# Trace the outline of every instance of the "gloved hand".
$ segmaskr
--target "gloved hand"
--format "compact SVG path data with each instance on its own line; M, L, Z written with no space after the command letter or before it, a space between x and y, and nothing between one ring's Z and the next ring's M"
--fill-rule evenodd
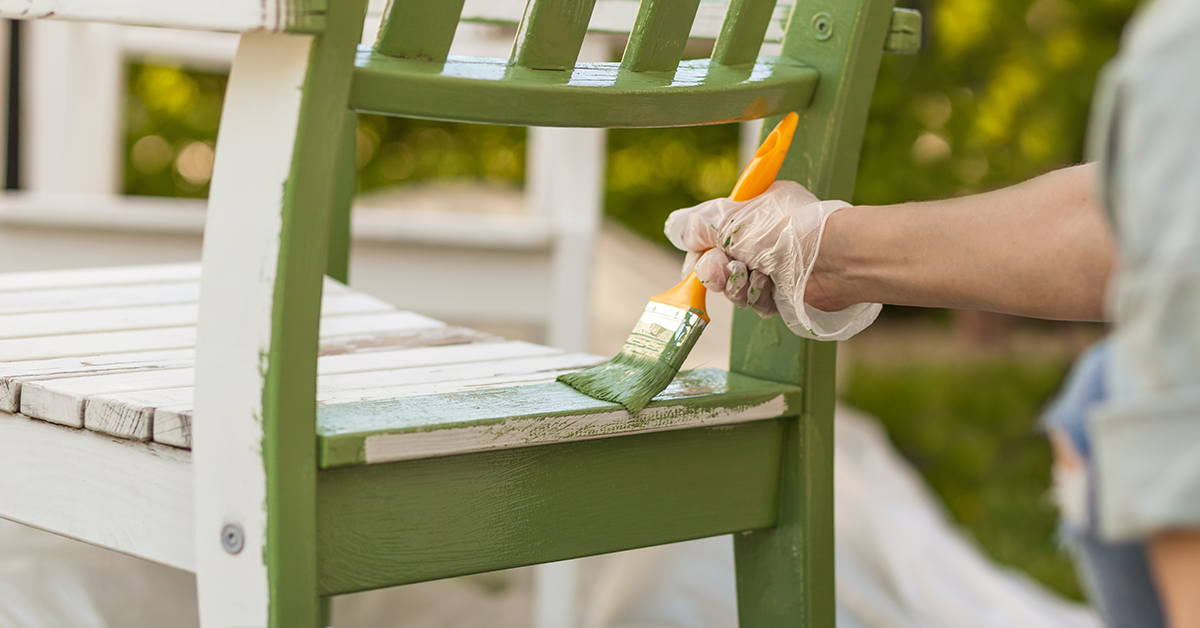
M778 313L794 333L823 340L845 340L872 323L881 309L881 304L860 303L835 312L825 312L804 303L805 288L818 254L826 221L831 214L850 205L840 201L820 201L799 184L780 180L758 197L742 202L721 198L673 212L666 222L665 233L674 245L689 253L683 271L684 276L694 268L699 280L710 290L724 293L738 307L750 306L765 319Z

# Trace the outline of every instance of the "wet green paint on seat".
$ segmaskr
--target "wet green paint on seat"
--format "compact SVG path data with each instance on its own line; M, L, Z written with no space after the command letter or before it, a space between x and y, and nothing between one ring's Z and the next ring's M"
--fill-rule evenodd
M643 411L630 416L617 404L593 399L557 382L535 385L324 406L318 409L319 461L321 469L367 464L365 446L368 438L444 430L475 428L483 435L503 442L506 447L520 446L523 438L530 437L538 442L575 440L649 431L669 430L684 425L690 418L701 417L719 423L721 415L745 410L783 398L777 416L794 416L800 412L801 388L714 369L702 369L684 372ZM587 419L603 414L616 415L614 420L600 427ZM555 418L579 419L556 424Z

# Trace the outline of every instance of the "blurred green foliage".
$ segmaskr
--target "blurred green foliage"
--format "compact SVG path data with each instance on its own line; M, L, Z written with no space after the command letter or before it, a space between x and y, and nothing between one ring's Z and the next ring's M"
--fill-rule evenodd
M358 115L356 160L359 171L359 190L366 190L409 182L433 179L478 179L494 184L518 186L523 182L525 163L525 128L477 125L395 118L373 115Z
M126 158L124 172L124 190L130 194L203 198L207 196L213 153L226 83L226 75L184 70L176 66L132 64L128 68L126 108Z
M1003 564L1015 566L1060 593L1076 600L1082 597L1069 557L1056 546L1057 512L1048 494L1052 454L1046 437L1037 431L1037 420L1043 406L1060 385L1069 365L1068 360L1039 360L979 356L951 361L853 362L844 401L879 417L898 450L916 467L955 518L989 556Z
M854 201L861 204L881 204L945 197L1001 187L1080 160L1091 98L1098 69L1117 51L1120 33L1138 0L933 0L910 5L921 10L926 19L925 44L918 56L886 56L872 103Z
M730 193L739 175L738 148L739 124L674 129L617 129L609 131L605 212L641 234L666 246L670 246L663 234L663 224L670 211Z

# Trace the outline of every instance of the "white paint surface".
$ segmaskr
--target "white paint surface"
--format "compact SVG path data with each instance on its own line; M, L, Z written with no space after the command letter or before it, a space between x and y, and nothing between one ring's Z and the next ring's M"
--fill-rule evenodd
M0 0L0 18L19 19L46 19L171 27L204 30L239 32L263 30L276 31L284 29L293 18L290 0L207 0L201 3L190 0Z
M667 407L653 407L642 410L635 422L625 410L585 415L511 419L499 424L371 436L365 440L366 464L373 464L450 455L470 452L595 439L618 434L645 433L704 426L725 425L772 418L786 414L787 406L785 396L781 395L761 404L730 408L705 408L681 415L679 408ZM631 427L637 424L647 425L641 428Z
M187 452L108 438L101 435L56 426L0 412L0 500L2 517L182 569L194 570L192 495L192 475Z
M201 288L196 383L198 428L193 433L195 461L197 582L202 624L206 627L266 626L269 605L268 574L263 559L266 528L266 477L262 456L262 401L265 369L264 358L270 351L274 291L279 257L283 196L292 161L304 84L313 37L304 35L253 33L243 36L229 79L210 196L204 247L205 270ZM245 531L245 547L238 555L227 554L221 547L220 532L227 523L238 523Z

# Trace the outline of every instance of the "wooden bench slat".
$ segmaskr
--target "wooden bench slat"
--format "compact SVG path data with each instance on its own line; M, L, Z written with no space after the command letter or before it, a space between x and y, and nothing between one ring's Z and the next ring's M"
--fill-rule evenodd
M341 405L325 405L318 407L318 431L321 437L320 461L323 468L359 464L371 464L553 442L561 442L624 434L743 422L799 413L801 389L707 368L682 373L647 409L633 416L618 405L593 399L557 382L492 390L472 390Z
M574 68L580 52L596 0L528 0L518 29L510 64L533 70L569 70Z
M157 282L199 281L202 265L195 263L186 264L173 264L94 268L51 271L40 271L0 274L0 292L56 289L77 287L125 286ZM0 300L6 299L0 295Z
M170 424L163 430L165 441L154 436L158 431L156 416L161 408L184 407L189 413L194 401L194 387L190 384L182 387L109 393L90 397L85 407L84 428L134 440L156 440L165 444L177 445L167 433L170 429ZM186 439L184 447L190 448L190 431Z
M325 405L355 403L363 401L416 396L466 390L513 386L551 381L561 373L593 365L604 359L596 356L558 352L554 355L451 365L441 368L419 367L400 370L348 374L341 376L323 376L318 379L318 404ZM155 436L156 441L189 448L192 416L190 406L182 405L164 412L161 407L154 417L155 435L161 430L166 441ZM381 387L379 382L388 382Z
M0 340L0 362L47 359L188 348L195 346L195 326L78 334L66 336L51 336ZM368 342L373 334L407 332L445 326L442 322L410 312L393 311L384 313L351 314L329 317L322 320L322 339L331 343L353 343L357 341Z
M0 363L0 411L15 413L19 411L21 391L25 383L32 381L43 381L66 378L143 371L150 368L158 369L185 368L194 366L195 349L184 349L138 353L107 355L83 358L75 357L46 360L9 363Z
M589 32L623 34L630 33L634 26L639 8L638 0L597 0L588 28ZM520 15L527 0L466 0L462 13L462 21L516 26L519 22L511 16ZM727 9L727 3L703 0L700 4L689 36L694 39L714 40L718 37ZM776 5L764 41L777 43L783 38L787 19L791 9L791 3L780 2Z
M720 32L714 45L714 49L711 57L714 64L728 66L735 66L753 63L758 56L776 5L776 0L730 0L727 13Z
M451 46L462 9L464 0L440 0L433 2L426 0L392 0L389 4L389 13L383 21L374 49L382 54L403 58L421 59L438 62L444 61Z
M161 350L190 348L195 346L195 326L169 328L81 334L63 337L40 337L0 340L0 361L44 360L56 358L79 357Z
M38 312L55 312L109 308L194 303L198 301L199 283L191 280L183 282L140 284L130 286L71 288L10 292L0 294L0 315L5 315Z
M84 427L84 404L89 396L110 393L139 391L186 386L194 384L194 368L189 368L175 369L150 369L112 374L28 382L21 387L20 398L20 410L22 414L35 418L73 427Z
M673 72L679 63L701 0L641 0L636 23L632 29L621 62L623 68L636 72Z
M196 321L197 305L193 304L155 305L132 307L0 315L0 339L21 338L40 336L60 336L83 333L145 329L194 325ZM364 314L396 311L394 307L381 300L364 294L348 293L338 293L330 296L322 301L322 316L332 316L354 314Z

